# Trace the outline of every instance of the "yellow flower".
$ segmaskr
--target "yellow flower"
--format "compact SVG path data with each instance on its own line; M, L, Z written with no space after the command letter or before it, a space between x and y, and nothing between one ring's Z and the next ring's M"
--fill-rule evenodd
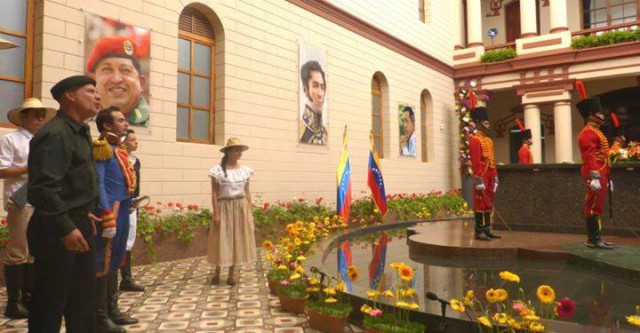
M360 308L361 313L362 312L368 314L371 312L372 308L369 306L365 304Z
M463 301L463 303L467 306L471 307L473 306L474 292L473 290L468 290Z
M496 303L498 300L496 290L495 290L492 288L490 288L486 293L485 295L488 302L491 303Z
M394 262L396 263L391 263L390 266L391 268L398 269L403 266L404 266L406 265L402 262Z
M318 292L319 290L319 288L317 287L309 287L308 286L307 291L311 293Z
M500 289L495 290L496 296L498 302L504 302L508 297L508 292L504 289L500 288Z
M315 285L319 284L319 280L318 279L313 277L309 277L307 280L308 284L311 285Z
M300 274L304 274L305 272L304 267L302 265L298 265L298 267L297 265L295 271Z
M534 314L536 313L531 313L524 316L522 316L523 320L528 321L532 321L534 322L540 320L540 317L536 315Z
M262 245L263 249L270 251L272 251L274 246L274 244L269 240L265 240Z
M366 292L367 297L371 299L375 299L381 294L377 291L371 290Z
M492 325L487 316L482 316L477 318L478 322L485 326L490 327L492 327Z
M382 296L384 296L388 298L393 298L391 299L395 298L395 296L391 291L387 290L385 290L382 294Z
M302 244L302 240L300 238L296 237L294 240L294 242L296 246L300 246Z
M465 306L458 300L456 299L451 299L450 302L451 308L456 311L461 312L465 312L466 310Z
M406 288L408 289L401 290L400 293L402 297L407 298L411 297L416 295L415 289L411 288Z
M412 268L408 266L404 265L398 268L398 275L399 273L401 279L405 281L410 281L412 280L414 276L414 272Z
M275 258L272 253L268 253L265 255L265 259L270 262L274 262L275 260Z
M330 297L325 299L325 303L330 303L328 304L336 303L337 301L337 299Z
M411 310L414 310L419 309L419 305L418 304L414 302L411 302L407 304L407 308Z
M501 278L506 281L518 283L520 283L520 277L517 275L508 271L504 271L500 273L499 274L500 278Z
M399 308L408 309L409 304L403 301L397 301L395 304L395 306Z
M540 301L541 302L547 304L552 303L555 299L555 293L553 289L550 286L546 285L542 285L538 287L536 295Z
M290 275L289 279L291 280L295 280L301 278L301 275L299 273L295 272L294 273Z
M498 323L501 324L506 324L509 319L509 317L507 313L497 313L493 316L493 320Z
M303 262L307 260L307 258L301 255L297 257L296 260L302 263Z
M352 265L348 267L347 273L350 281L353 282L357 281L358 277L358 271L356 267Z
M326 288L322 290L324 291L323 292L328 295L332 295L330 296L336 295L336 290L333 288Z
M640 327L640 315L629 315L631 316L626 316L627 322L633 325L638 326Z
M508 319L507 324L508 322L509 327L515 329L523 329L524 327L522 323L514 319Z
M284 265L280 264L282 265L280 265L275 269L280 270L288 270L288 268Z
M543 332L545 331L545 327L540 323L538 322L534 322L529 325L529 330L533 332Z
M346 290L346 286L344 282L345 281L340 281L335 287L334 286L335 290L343 292Z

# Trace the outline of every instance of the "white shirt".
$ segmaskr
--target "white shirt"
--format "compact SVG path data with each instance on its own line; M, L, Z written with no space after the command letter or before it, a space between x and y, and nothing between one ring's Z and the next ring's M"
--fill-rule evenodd
M402 150L401 155L408 156L415 156L416 154L416 146L417 140L416 136L414 132L410 137L406 145Z
M218 199L239 198L244 197L245 193L244 189L250 178L253 174L254 170L246 166L241 166L238 168L225 170L227 174L226 178L220 165L215 165L209 169L209 176L219 184Z
M27 165L29 152L29 143L33 136L34 135L24 128L20 128L19 130L12 132L0 137L0 170L1 170L11 167L26 167ZM8 201L9 197L18 189L27 182L28 176L26 173L18 177L4 179L4 189L3 196L4 206Z

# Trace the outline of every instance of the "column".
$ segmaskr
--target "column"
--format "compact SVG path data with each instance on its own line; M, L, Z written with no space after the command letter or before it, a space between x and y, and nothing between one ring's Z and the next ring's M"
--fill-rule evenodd
M558 101L553 103L554 109L555 144L555 159L556 163L569 163L573 161L573 153L572 149L573 147L572 118L571 105L570 101Z
M531 129L532 135L532 143L531 150L533 157L534 163L538 164L543 162L542 160L541 133L540 129L541 125L540 115L540 111L539 107L535 104L524 104L524 124L526 128Z
M467 39L468 47L481 46L483 45L482 36L482 23L481 4L481 0L467 0Z
M464 35L463 37L464 31L464 13L462 0L456 0L455 3L455 8L454 8L456 16L458 19L455 24L454 32L455 36L454 43L454 47L457 51L457 49L462 49L464 44Z
M520 12L521 30L521 34L520 38L525 38L539 35L537 34L537 21L538 9L536 5L536 0L520 0Z
M560 32L569 30L568 26L567 7L567 0L551 0L549 4L550 6L550 33Z

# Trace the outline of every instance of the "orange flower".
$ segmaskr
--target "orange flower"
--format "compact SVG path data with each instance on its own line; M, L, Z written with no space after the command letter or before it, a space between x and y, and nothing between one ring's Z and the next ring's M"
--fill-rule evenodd
M168 203L167 204L168 207L173 207L174 205L174 203L172 202L170 202Z
M358 276L358 271L356 267L354 266L349 266L348 269L348 274L349 280L353 282L357 281L359 274Z
M402 280L406 281L410 281L412 280L414 276L414 272L412 268L406 265L403 265L398 268L398 272Z

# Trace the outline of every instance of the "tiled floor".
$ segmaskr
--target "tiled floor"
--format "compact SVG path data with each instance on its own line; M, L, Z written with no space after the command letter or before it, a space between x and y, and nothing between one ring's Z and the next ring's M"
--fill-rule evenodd
M279 333L318 332L309 327L304 315L295 315L281 311L277 297L270 295L266 283L265 270L260 263L240 267L239 283L232 288L223 284L219 286L211 286L208 281L212 270L204 258L194 258L185 260L135 267L134 272L137 282L148 287L144 293L125 292L121 294L119 302L121 310L139 319L139 324L126 326L127 332L238 332L255 333L268 332ZM27 333L26 320L10 320L0 317L0 333ZM0 311L4 312L6 301L6 293L3 287L0 293ZM344 332L362 332L358 327L347 327ZM224 270L221 279L223 283L227 279Z

